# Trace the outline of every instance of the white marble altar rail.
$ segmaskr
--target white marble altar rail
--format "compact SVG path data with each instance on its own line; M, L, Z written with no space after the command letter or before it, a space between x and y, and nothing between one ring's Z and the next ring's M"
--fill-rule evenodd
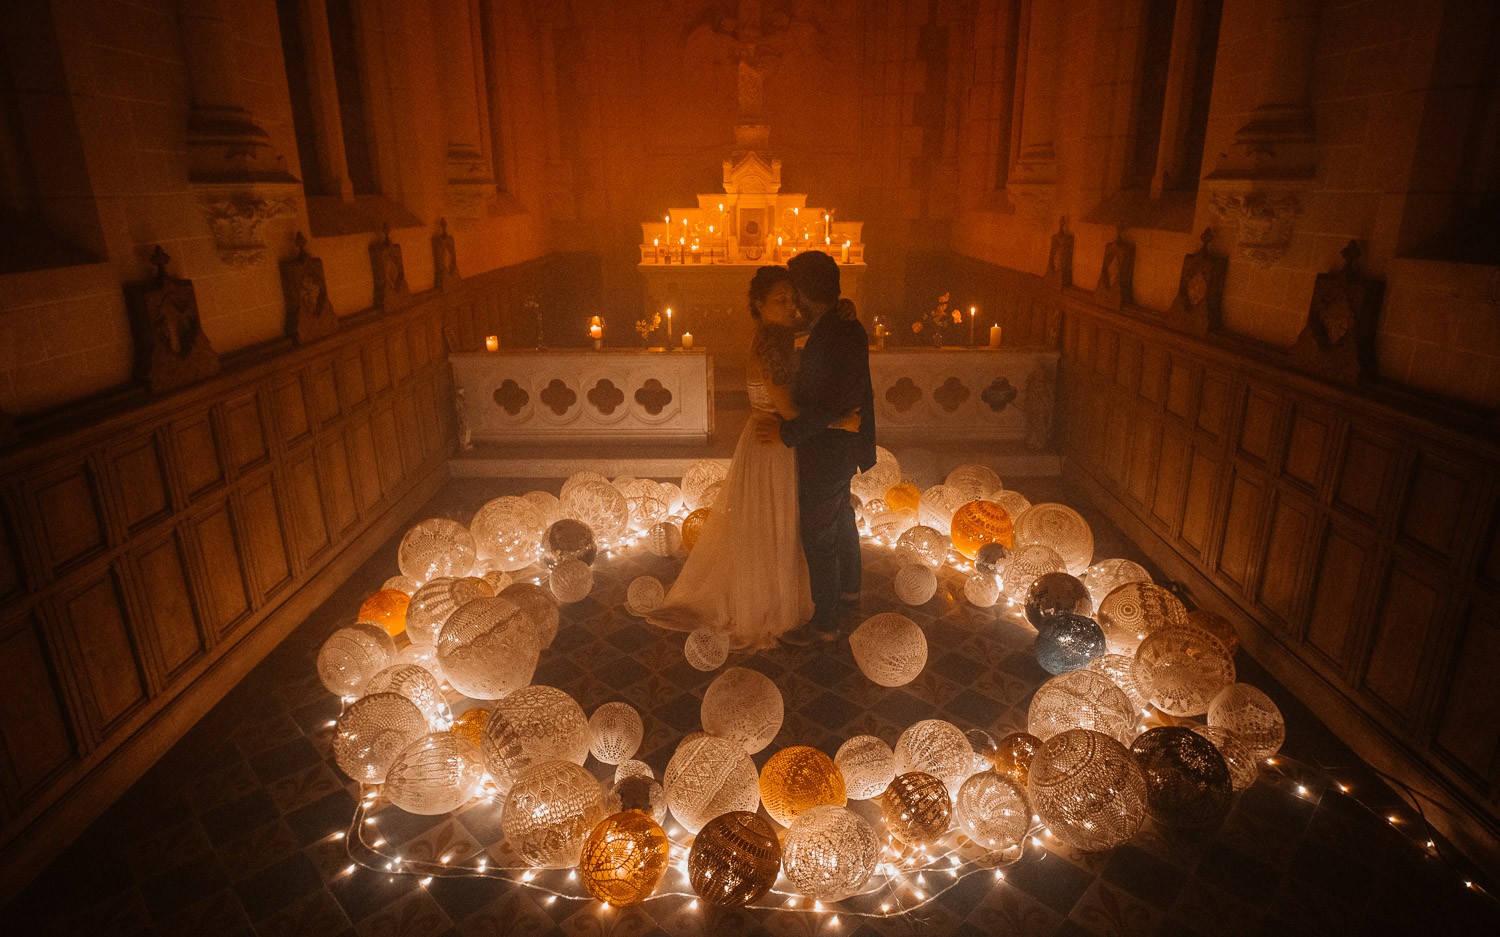
M1049 450L1054 416L1058 353L1043 349L898 348L871 352L870 360L878 431L881 440L976 440L1024 443L1033 450Z

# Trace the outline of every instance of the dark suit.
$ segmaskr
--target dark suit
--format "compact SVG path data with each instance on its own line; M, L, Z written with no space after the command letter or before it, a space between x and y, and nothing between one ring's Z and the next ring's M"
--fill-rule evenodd
M859 593L861 572L859 537L850 498L850 480L854 474L875 464L875 435L873 395L869 369L867 333L857 320L841 320L833 309L815 321L800 360L792 396L799 416L780 425L781 441L797 450L799 520L815 609L814 622L825 629L836 625L840 592ZM828 428L829 423L842 417L859 407L862 423L857 434Z

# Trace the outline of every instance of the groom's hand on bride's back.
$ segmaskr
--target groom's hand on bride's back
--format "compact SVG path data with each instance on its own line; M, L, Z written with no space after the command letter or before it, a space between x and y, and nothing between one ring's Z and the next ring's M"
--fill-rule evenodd
M782 445L780 430L782 420L780 416L755 417L755 435L758 442L763 445Z
M839 319L847 321L852 321L858 319L858 314L855 304L846 297L840 298L835 308L835 312Z

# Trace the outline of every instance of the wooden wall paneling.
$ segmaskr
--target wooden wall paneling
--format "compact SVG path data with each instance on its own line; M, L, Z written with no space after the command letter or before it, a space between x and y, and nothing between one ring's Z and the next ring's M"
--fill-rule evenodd
M1097 371L1100 378L1108 383L1118 381L1120 367L1119 336L1113 329L1099 328L1093 331Z
M1147 511L1153 499L1161 444L1162 430L1159 425L1137 430L1128 434L1128 456L1124 492L1142 512Z
M32 535L41 548L44 574L51 579L105 554L110 545L109 522L101 490L97 465L91 455L79 454L58 461L36 477L27 479Z
M372 426L373 412L361 414L350 422L346 437L346 442L357 511L362 517L375 509L382 497L382 486L379 463Z
M1201 387L1201 394L1195 426L1211 439L1218 440L1225 438L1229 422L1229 405L1231 397L1231 385L1229 379L1216 368L1209 366L1203 372Z
M1192 426L1196 418L1199 400L1198 381L1200 369L1196 362L1179 354L1172 354L1169 359L1165 406L1168 413L1183 421L1186 426Z
M1128 335L1112 335L1116 342L1116 368L1114 379L1119 386L1132 395L1136 393L1140 378L1142 346L1138 338Z
M1425 449L1418 449L1406 478L1405 494L1400 511L1397 533L1400 542L1426 554L1451 568L1461 561L1475 534L1475 506L1482 493L1482 477L1478 468Z
M253 607L249 582L249 557L239 551L238 546L245 538L237 533L229 499L220 499L187 521L188 540L197 561L199 590L207 624L207 640L211 646L218 643L248 619Z
M1272 625L1279 625L1280 635L1300 642L1303 635L1310 583L1309 568L1312 561L1311 546L1318 537L1324 522L1314 502L1289 491L1274 491L1262 549L1258 558L1256 600L1267 614Z
M414 384L414 399L417 412L417 427L421 432L422 452L431 452L440 447L445 436L439 414L438 387L437 375L430 374Z
M1118 401L1107 407L1107 421L1104 438L1105 443L1103 467L1106 475L1117 487L1125 485L1127 460L1130 449L1132 418L1131 408L1128 404Z
M1448 590L1443 582L1416 564L1405 562L1399 554L1391 554L1378 593L1380 597L1373 629L1358 685L1375 704L1390 714L1394 723L1410 735L1418 724L1424 687L1424 674L1430 667L1430 652L1444 616L1449 613Z
M169 517L174 508L173 488L167 468L162 439L158 431L154 430L106 450L104 460L110 484L126 535L138 533L146 526Z
M129 561L135 588L131 604L138 637L145 651L151 696L155 696L171 685L182 672L202 657L207 645L192 592L187 555L176 529L165 536L131 551Z
M0 760L4 760L0 780L9 813L14 814L80 757L77 738L71 726L66 699L45 641L41 623L32 611L0 620Z
M290 446L310 437L312 424L309 418L306 397L301 374L295 373L277 381L272 392L276 407L277 421L283 445Z
M1301 400L1294 400L1290 406L1287 421L1287 437L1280 461L1281 477L1314 498L1323 498L1326 483L1331 473L1331 465L1336 444L1341 433L1339 422L1331 412Z
M1246 386L1242 392L1237 433L1237 454L1261 468L1268 468L1275 463L1281 431L1283 400L1276 394L1256 386Z
M225 402L221 409L221 421L223 429L224 449L230 470L238 475L270 462L271 453L266 425L265 413L259 388L254 388Z
M1341 457L1337 462L1331 486L1333 506L1348 515L1373 527L1383 527L1382 518L1393 524L1395 511L1391 504L1396 490L1396 483L1403 460L1400 443L1392 437L1373 432L1366 426L1352 423L1342 442Z
M1180 527L1180 544L1184 546L1188 554L1206 563L1208 558L1210 538L1214 526L1220 483L1220 464L1215 450L1202 444L1194 443L1189 464L1184 507Z
M130 628L121 569L111 564L93 577L59 596L56 601L58 645L67 649L75 676L75 690L79 695L84 725L80 727L91 748L102 744L116 727L148 701L146 676Z
M357 524L361 511L356 502L350 466L347 430L340 430L317 441L316 449L318 482L324 505L328 530L336 543L342 543L351 529Z
M288 536L284 526L286 515L281 509L281 497L276 490L274 476L268 472L248 480L238 494L235 529L239 536L238 547L242 554L248 556L252 585L252 608L259 609L292 583L291 558L287 548Z
M421 463L422 429L418 422L418 413L414 387L408 384L400 388L395 397L395 416L398 429L397 440L402 478L408 477L417 470Z
M1216 538L1217 552L1215 567L1218 573L1247 597L1251 595L1257 545L1261 543L1267 504L1267 483L1258 473L1236 469L1231 472L1226 494L1227 502L1222 529Z
M1326 668L1337 675L1344 686L1357 686L1355 650L1367 642L1372 617L1371 584L1375 570L1384 557L1375 546L1375 539L1367 529L1335 521L1326 525L1314 558L1310 564L1313 577L1305 645Z
M294 544L295 568L297 572L315 565L332 543L329 526L325 514L325 506L319 483L316 455L312 447L308 446L290 454L285 472L287 496L291 508L290 523L282 526L294 535L289 538Z
M1434 747L1440 752L1477 787L1493 791L1500 782L1500 694L1496 688L1495 662L1500 660L1500 606L1476 603L1467 610L1451 668L1438 683L1442 689L1433 741Z
M1167 426L1162 432L1155 489L1150 505L1151 516L1170 540L1180 537L1182 515L1186 492L1192 449L1191 438Z
M372 423L375 444L376 460L382 491L387 496L393 494L399 486L403 472L402 467L401 444L394 401L388 400L382 402L374 412Z
M171 423L169 431L173 464L182 490L190 501L203 495L224 482L225 474L220 452L220 446L210 411L204 408Z
M366 404L369 398L363 357L358 349L354 349L340 355L336 363L336 375L339 401L343 412L348 413Z
M367 382L368 396L375 398L387 390L391 385L389 359L384 341L366 343L361 351Z
M1142 399L1159 408L1164 405L1166 399L1168 371L1170 364L1169 353L1161 347L1148 345L1144 348L1141 359L1139 384L1137 392Z
M317 428L321 429L326 427L340 416L340 402L334 374L334 365L332 360L326 358L314 363L304 372L312 421Z
M394 385L399 385L411 374L411 362L407 336L404 330L394 329L386 335L386 342L391 380Z
M29 582L33 577L27 573L27 559L21 548L20 529L17 522L18 512L9 492L0 488L0 608L9 608L29 587Z

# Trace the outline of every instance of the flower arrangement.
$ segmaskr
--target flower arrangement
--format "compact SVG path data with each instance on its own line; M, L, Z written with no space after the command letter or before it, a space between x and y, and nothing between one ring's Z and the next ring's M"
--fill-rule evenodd
M650 338L660 326L662 318L659 313L654 313L648 318L642 318L637 320L634 327L641 337L642 346L650 346Z
M950 325L962 325L962 312L958 308L949 309L950 294L946 291L937 298L935 306L911 325L913 334L918 335L927 332L931 335L934 345L938 347L942 346L946 328Z

